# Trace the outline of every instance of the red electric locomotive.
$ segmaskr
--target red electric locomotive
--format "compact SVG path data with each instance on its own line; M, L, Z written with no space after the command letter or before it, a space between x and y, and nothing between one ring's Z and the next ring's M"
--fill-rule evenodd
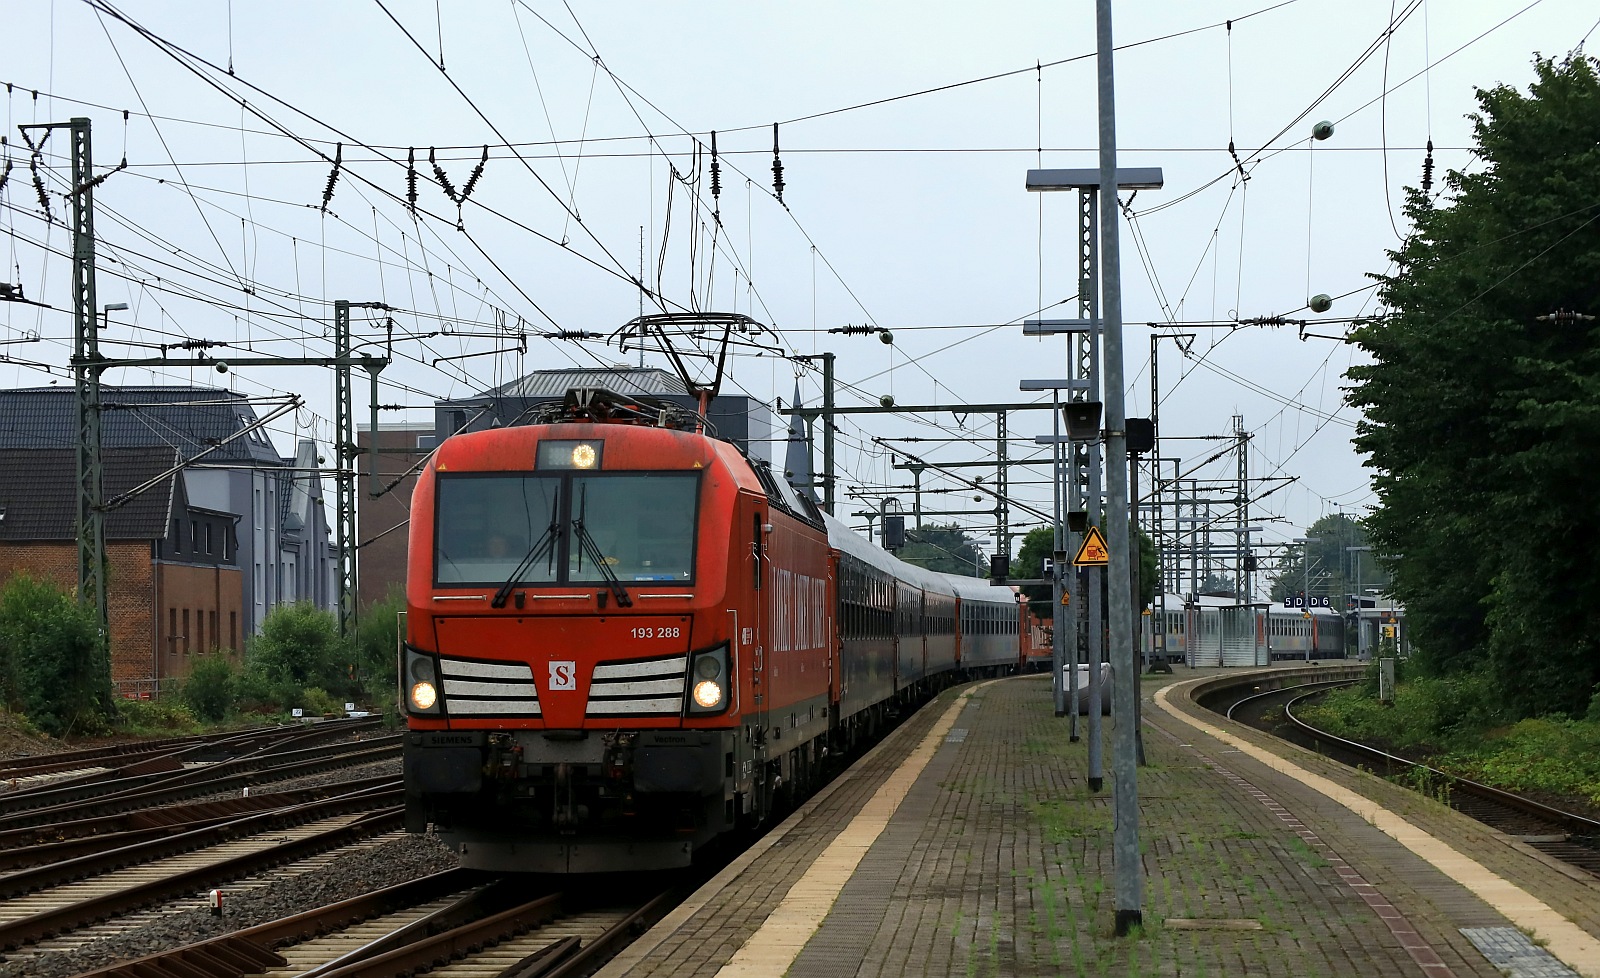
M1017 607L1010 588L959 598L954 588L860 541L735 446L698 431L704 421L671 405L580 389L530 424L458 436L443 442L420 477L413 497L402 674L407 829L436 831L471 867L561 873L685 866L697 848L738 825L763 820L781 792L808 784L829 746L871 734L892 706L946 682L959 666L958 622L981 622L983 665L1016 664L1020 653L990 639L1017 634Z

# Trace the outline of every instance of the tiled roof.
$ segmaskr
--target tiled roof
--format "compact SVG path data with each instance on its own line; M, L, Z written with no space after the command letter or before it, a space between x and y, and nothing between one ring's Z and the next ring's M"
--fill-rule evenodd
M76 449L0 449L0 541L76 540L77 501ZM129 540L164 539L174 507L175 477L170 474L151 487L107 512L106 539ZM172 469L179 459L173 450L109 449L103 452L103 498L108 502Z
M242 395L218 388L198 387L101 387L101 439L103 448L175 449L189 459L258 420L254 409ZM74 390L70 386L0 390L0 449L71 449L78 441L77 410ZM283 462L264 435L254 433L239 437L206 456L206 460L278 465Z

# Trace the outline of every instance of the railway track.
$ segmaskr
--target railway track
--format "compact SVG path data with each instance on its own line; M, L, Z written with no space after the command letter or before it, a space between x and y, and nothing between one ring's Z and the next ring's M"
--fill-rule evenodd
M240 793L272 783L399 757L401 737L393 735L352 742L255 753L239 759L199 764L193 762L155 773L138 773L45 785L0 796L0 832L83 818L104 818L214 795Z
M1295 707L1319 697L1331 689L1351 684L1355 681L1341 678L1274 689L1253 689L1244 695L1213 695L1201 700L1209 709L1354 767L1359 767L1415 789L1566 864L1600 878L1600 822L1449 773L1321 730L1295 717Z
M477 871L454 869L228 934L84 973L80 978L139 978L180 974L190 978L379 978L425 973L446 978L567 978L591 971L668 910L678 895L668 890L646 900L620 901L590 893L528 892L524 878L494 878Z
M381 721L375 718L352 718L305 725L260 727L218 734L198 735L0 759L0 804L10 807L10 795L29 792L46 786L63 787L68 783L79 784L181 770L188 766L286 750L377 729Z

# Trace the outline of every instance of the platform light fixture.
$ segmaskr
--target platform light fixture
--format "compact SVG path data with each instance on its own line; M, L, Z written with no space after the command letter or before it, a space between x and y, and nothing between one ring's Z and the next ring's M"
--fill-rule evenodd
M1069 439L1076 441L1097 441L1101 436L1100 423L1103 404L1099 401L1072 401L1063 404L1062 411Z

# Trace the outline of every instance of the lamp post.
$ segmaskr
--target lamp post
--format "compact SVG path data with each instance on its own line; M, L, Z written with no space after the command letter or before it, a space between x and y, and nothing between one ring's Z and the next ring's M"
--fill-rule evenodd
M129 309L129 305L125 302L105 304L102 309L103 324L101 328L109 328L109 313L113 311L124 311Z
M1304 616L1308 623L1308 638L1305 659L1308 663L1311 659L1312 648L1315 643L1316 631L1313 617L1311 611L1311 596L1309 590L1309 572L1310 568L1309 545L1313 543L1320 543L1322 538L1298 537L1292 541L1302 545L1302 551L1304 578L1304 589L1303 594Z

